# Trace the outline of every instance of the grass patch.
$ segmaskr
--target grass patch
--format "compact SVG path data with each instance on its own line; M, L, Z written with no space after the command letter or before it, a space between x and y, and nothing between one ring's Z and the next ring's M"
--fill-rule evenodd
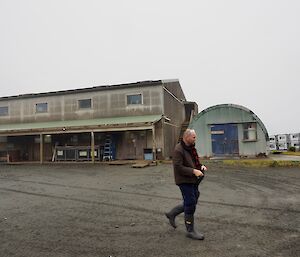
M300 167L300 161L286 161L266 160L258 160L253 159L249 160L223 160L223 164L233 166L252 167Z
M283 152L280 154L287 155L300 156L300 152L298 151L299 152L285 151L287 152Z
M274 154L282 154L282 151L275 150L270 153Z

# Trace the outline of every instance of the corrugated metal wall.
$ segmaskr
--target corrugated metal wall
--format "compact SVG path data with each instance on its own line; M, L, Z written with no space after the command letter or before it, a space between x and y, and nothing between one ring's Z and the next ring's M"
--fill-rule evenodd
M31 122L36 122L63 120L89 119L106 117L127 116L146 115L161 114L163 111L163 106L162 87L158 86L148 86L150 87L131 88L117 89L104 91L79 93L60 95L44 96L27 99L1 100L1 106L9 106L9 116L0 116L0 122L6 123ZM143 105L127 105L127 94L142 94L143 98ZM92 107L87 109L78 109L78 101L83 99L92 99ZM48 111L44 113L36 113L36 103L48 103Z
M260 123L256 119L253 113L245 108L239 108L235 106L229 105L221 105L219 106L211 107L201 112L194 118L189 127L196 130L197 136L196 146L201 156L213 156L212 141L211 130L211 126L217 124L236 124L238 132L238 147L240 156L253 156L257 155L261 153L267 153L267 147L266 134ZM243 123L257 123L257 140L251 141L244 140L244 130Z
M164 135L161 139L163 146L163 156L168 159L172 156L174 148L176 144L180 134L181 126L185 119L185 110L184 103L175 99L168 91L164 90L164 115L171 120L163 123L163 131L164 129L163 135ZM184 97L175 85L174 89L175 89L174 96L175 92L179 98L184 98ZM168 90L172 92L172 87L168 87Z

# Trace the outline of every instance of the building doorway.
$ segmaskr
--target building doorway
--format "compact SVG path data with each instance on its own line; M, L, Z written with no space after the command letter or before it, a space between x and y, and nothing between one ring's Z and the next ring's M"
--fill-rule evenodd
M238 132L237 125L235 124L218 124L216 125L211 125L211 133L212 151L213 155L217 156L218 155L238 155L239 153L238 138Z

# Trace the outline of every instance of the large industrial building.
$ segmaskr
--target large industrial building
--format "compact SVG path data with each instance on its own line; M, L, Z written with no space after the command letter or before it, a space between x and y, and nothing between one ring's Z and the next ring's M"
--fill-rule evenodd
M19 95L0 98L0 158L11 162L26 161L36 161L40 162L51 161L97 161L121 159L167 159L171 157L174 147L177 142L183 127L187 125L192 114L197 113L197 104L187 101L178 80L158 80L116 85L100 86L88 88L61 91Z

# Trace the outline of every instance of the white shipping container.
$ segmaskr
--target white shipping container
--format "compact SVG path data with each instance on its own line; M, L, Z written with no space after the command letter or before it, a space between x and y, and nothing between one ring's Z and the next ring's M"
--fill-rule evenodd
M299 141L292 141L291 144L291 146L296 148L296 150L299 150L300 146L300 145Z
M276 136L278 137L277 138L278 142L288 142L288 135L286 134L280 134Z
M290 141L300 141L300 133L293 133L289 135L290 137Z
M278 142L278 150L288 150L288 146L287 142Z
M272 151L277 150L277 148L276 143L271 143L270 141L269 146L269 150Z
M269 142L272 143L276 143L277 139L276 141L276 136L274 135L270 136L269 137Z

